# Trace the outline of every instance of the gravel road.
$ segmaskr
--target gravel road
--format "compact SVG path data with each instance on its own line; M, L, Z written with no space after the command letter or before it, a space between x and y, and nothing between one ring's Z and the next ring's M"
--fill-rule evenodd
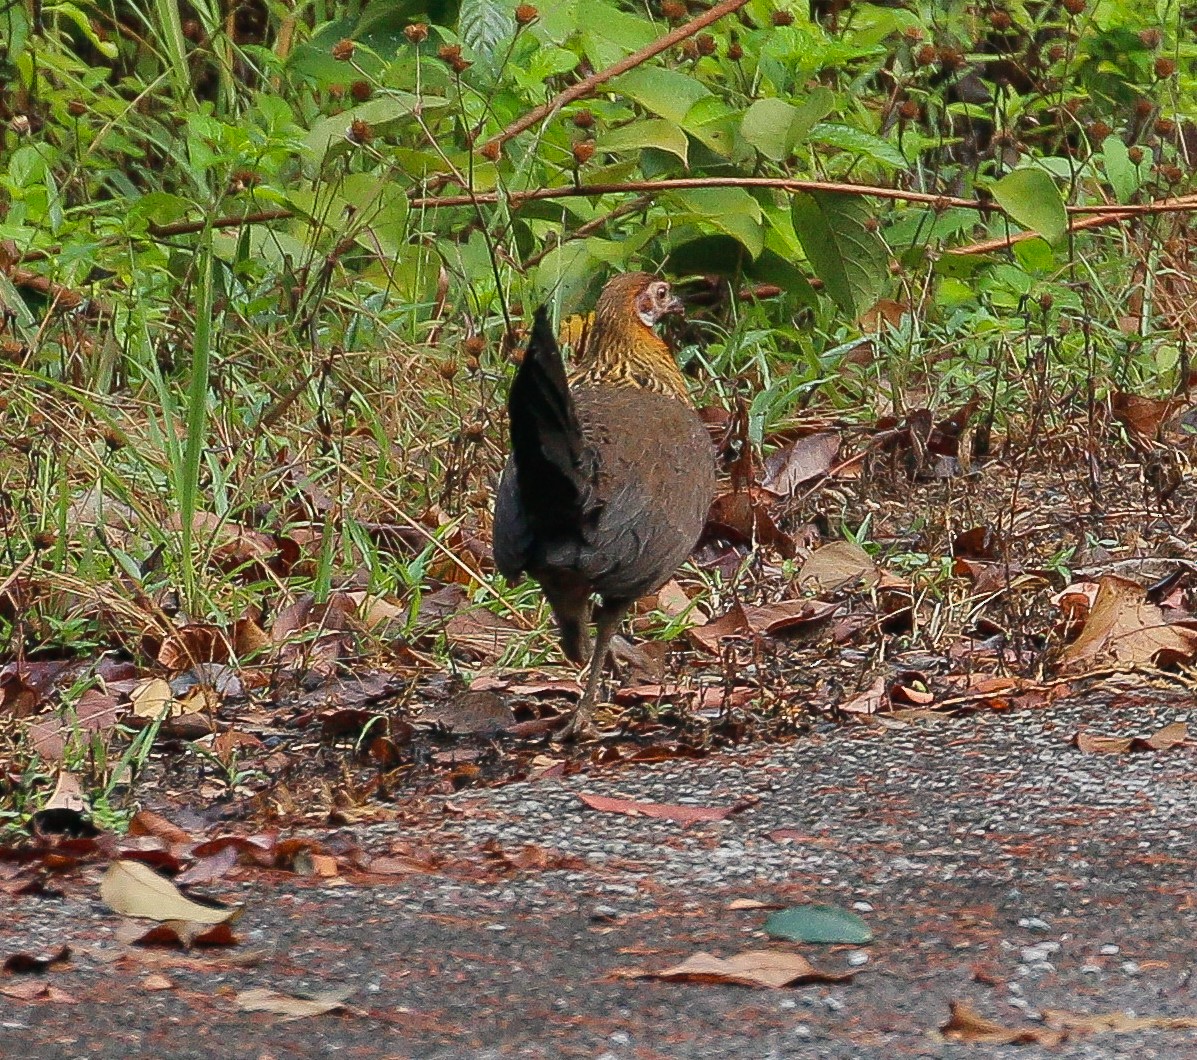
M438 872L312 880L257 871L213 890L247 904L237 947L184 954L122 947L90 876L59 899L20 898L0 929L1 953L49 951L69 942L75 956L45 977L63 996L24 1003L0 995L0 1055L16 1057L386 1057L819 1058L1007 1056L1189 1058L1197 1056L1197 1029L1074 1035L1056 1048L959 1044L939 1035L952 1000L964 1000L1006 1027L1036 1029L1043 1010L1194 1018L1197 740L1163 752L1086 754L1069 743L1078 729L1142 737L1188 714L1190 699L1141 688L1091 694L1045 711L930 718L895 728L827 728L785 744L715 757L521 783L429 801L396 823L348 828L322 839L382 853L414 847L445 859ZM621 978L622 970L666 968L701 950L721 956L778 945L799 950L822 971L854 971L853 980L774 990ZM776 904L831 903L858 910L876 934L869 947L773 944L760 932L767 910L728 908L738 898ZM353 1011L293 1021L236 1010L236 992L263 985L290 993L344 987ZM701 807L740 805L727 819L689 825L591 810L579 792Z

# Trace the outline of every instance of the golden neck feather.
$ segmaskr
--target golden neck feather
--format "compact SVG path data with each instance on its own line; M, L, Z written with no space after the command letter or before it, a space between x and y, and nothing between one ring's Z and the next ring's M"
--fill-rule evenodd
M583 385L633 387L668 394L690 403L689 393L685 381L667 344L627 308L606 312L600 303L582 349L578 364L570 376L570 386Z

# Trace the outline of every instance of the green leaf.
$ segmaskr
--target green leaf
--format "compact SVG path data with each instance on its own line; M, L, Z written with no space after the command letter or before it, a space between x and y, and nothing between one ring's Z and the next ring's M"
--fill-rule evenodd
M462 0L459 13L458 30L463 43L467 45L477 58L491 68L501 57L508 43L515 35L516 27L509 2L505 0Z
M1112 134L1104 140L1102 147L1102 155L1105 173L1119 203L1128 203L1140 186L1140 177L1138 167L1130 160L1127 147L1119 137Z
M1034 168L1024 168L1013 171L995 183L990 189L995 199L1019 225L1039 233L1050 243L1057 243L1067 231L1067 216L1062 198L1055 182L1045 171Z
M906 158L892 143L876 135L845 125L821 122L812 129L809 135L810 141L837 148L864 157L889 168L902 169L908 166Z
M679 158L684 165L687 161L689 140L684 132L673 123L663 118L639 120L627 125L609 130L596 139L595 150L615 153L653 148L671 153Z
M772 937L792 941L829 944L844 943L860 945L871 942L874 936L866 922L854 913L836 906L828 905L803 905L782 910L771 915L764 924L764 931Z
M802 105L797 107L773 97L759 99L753 103L743 117L741 132L745 140L767 157L775 161L784 161L793 151L794 147L806 137L817 122L830 112L835 102L834 92L824 86L817 87Z
M870 226L873 219L863 199L856 196L821 193L795 195L791 215L795 232L816 275L823 280L826 292L844 312L855 319L876 303L888 274L888 253L884 244Z
M337 154L354 148L346 137L353 121L364 121L377 136L387 136L398 123L408 118L418 107L425 111L450 105L446 99L434 96L419 96L410 92L394 91L383 97L369 101L340 114L317 121L305 137L305 149L309 157L321 164Z
M691 219L701 222L731 236L743 245L754 259L764 247L761 205L743 188L727 187L678 192L670 196Z
M585 56L596 69L607 67L650 43L658 35L654 26L645 18L630 14L600 0L581 0L576 7L578 26ZM552 9L557 4L543 5Z
M683 124L690 109L701 98L711 94L707 88L692 78L678 72L657 67L641 66L615 79L612 84L616 89L650 111L680 126Z
M4 310L5 314L12 314L19 328L24 329L33 327L36 322L34 317L28 308L23 298L4 272L0 270L0 309Z

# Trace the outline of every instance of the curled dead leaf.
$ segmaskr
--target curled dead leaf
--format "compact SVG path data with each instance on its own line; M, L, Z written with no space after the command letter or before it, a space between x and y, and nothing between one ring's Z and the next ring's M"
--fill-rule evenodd
M841 982L851 980L853 972L832 973L819 970L798 953L779 950L755 950L741 953L726 959L703 952L695 954L682 963L659 971L638 971L623 973L625 978L648 978L672 981L739 985L751 987L776 989L813 982Z

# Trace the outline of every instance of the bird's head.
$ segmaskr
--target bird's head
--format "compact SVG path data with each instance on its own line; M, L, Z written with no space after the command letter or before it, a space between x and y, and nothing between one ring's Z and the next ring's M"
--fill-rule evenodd
M664 316L683 313L683 304L666 281L646 273L633 272L616 275L605 285L597 303L591 330L587 336L575 380L620 386L634 386L686 397L687 388L668 345L652 329Z
M611 279L603 289L596 307L596 319L604 319L609 323L629 325L636 319L646 328L652 329L665 315L684 313L683 303L673 292L669 283L661 279L642 272L620 274Z

